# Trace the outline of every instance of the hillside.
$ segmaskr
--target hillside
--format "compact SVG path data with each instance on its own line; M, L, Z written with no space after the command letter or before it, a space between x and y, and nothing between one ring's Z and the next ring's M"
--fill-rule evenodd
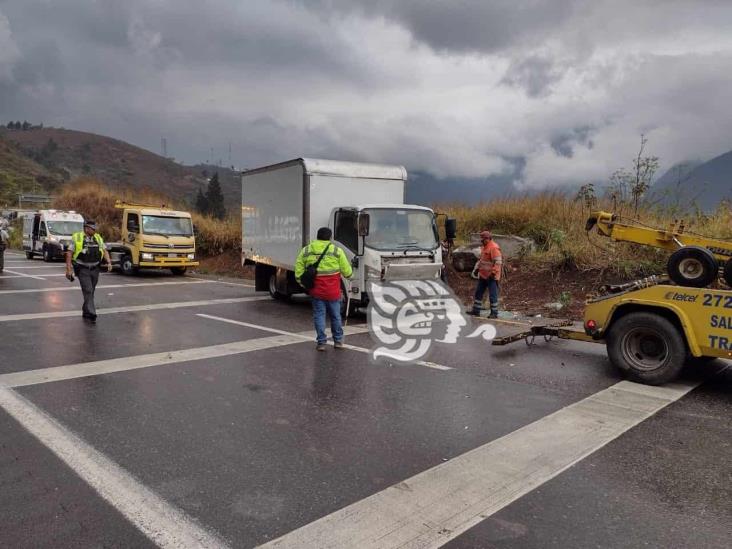
M18 190L31 191L33 183L38 183L39 190L52 191L61 184L80 176L89 176L99 179L114 189L153 189L160 194L179 198L188 203L193 203L199 187L205 189L207 182L206 177L218 170L226 203L236 209L240 200L240 188L235 172L224 168L205 166L185 166L146 150L116 139L90 133L56 128L37 128L29 130L0 130L0 172L2 192L0 201L12 203ZM19 185L18 176L25 177Z
M732 150L705 162L692 162L673 167L657 180L653 187L654 194L664 198L666 202L687 206L694 202L703 210L711 210L717 207L722 199L732 200Z

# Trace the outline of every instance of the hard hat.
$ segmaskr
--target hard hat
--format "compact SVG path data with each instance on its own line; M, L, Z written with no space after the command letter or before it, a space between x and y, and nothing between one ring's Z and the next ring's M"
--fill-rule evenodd
M484 230L480 232L480 235L479 235L481 239L491 239L492 237L492 233L488 230Z

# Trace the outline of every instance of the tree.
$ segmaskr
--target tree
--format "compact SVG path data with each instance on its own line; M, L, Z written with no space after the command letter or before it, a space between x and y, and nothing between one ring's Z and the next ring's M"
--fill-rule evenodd
M595 194L594 183L588 183L581 186L577 193L575 197L575 202L580 201L589 209L587 210L592 210L596 205L596 196Z
M30 129L31 125L27 120L22 123L22 130L25 130L23 131Z
M206 197L203 192L201 187L199 187L198 192L195 203L195 210L204 215L208 213L208 202Z
M14 129L16 130L20 130L22 126L21 122L20 121L16 121L14 125Z
M213 176L209 182L206 198L209 214L218 219L224 219L226 212L224 203L224 199L219 181L218 172L213 175Z
M14 123L13 121L9 121L6 126L7 129L14 129Z
M659 158L655 156L643 156L648 140L642 133L638 154L633 161L632 170L623 169L617 170L611 175L608 195L613 201L615 210L620 214L626 205L632 205L636 215L643 198L651 186L653 178L659 166Z

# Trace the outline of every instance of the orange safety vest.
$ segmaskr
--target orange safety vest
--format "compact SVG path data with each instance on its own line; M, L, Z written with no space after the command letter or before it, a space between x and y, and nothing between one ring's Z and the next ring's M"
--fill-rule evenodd
M501 251L499 246L494 240L490 240L481 248L481 256L478 263L478 270L480 278L487 279L493 276L496 281L500 281L503 261Z

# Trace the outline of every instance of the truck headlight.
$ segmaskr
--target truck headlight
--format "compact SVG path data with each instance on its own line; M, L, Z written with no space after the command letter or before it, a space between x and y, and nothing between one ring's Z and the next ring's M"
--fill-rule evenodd
M143 260L153 260L154 258L153 254L151 253L143 253L142 252L141 257Z
M56 243L58 242L58 240L57 238L53 236L49 236L48 239L49 242Z
M194 259L194 254L190 253L192 254L187 254L187 259L192 260Z

